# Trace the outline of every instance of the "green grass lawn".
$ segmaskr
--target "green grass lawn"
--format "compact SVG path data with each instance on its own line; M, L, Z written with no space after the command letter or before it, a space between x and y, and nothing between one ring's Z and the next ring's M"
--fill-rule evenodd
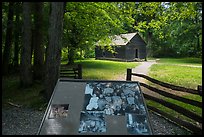
M126 74L127 68L133 68L140 64L136 62L123 62L115 61L99 60L91 59L87 59L85 60L77 61L74 63L78 63L82 64L82 75L83 79L91 79L108 80L116 80L118 77L123 76L124 76L124 80L125 78L124 74Z
M184 87L189 88L197 89L197 86L202 84L202 68L191 67L183 66L176 66L169 64L165 63L161 63L159 64L155 64L151 66L149 73L148 73L150 77L154 78L161 81Z

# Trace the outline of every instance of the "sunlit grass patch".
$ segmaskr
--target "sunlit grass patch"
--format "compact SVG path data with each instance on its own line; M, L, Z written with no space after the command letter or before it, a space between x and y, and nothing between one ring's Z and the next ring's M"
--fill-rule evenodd
M189 88L197 89L198 84L199 85L202 85L202 68L189 67L185 66L177 66L166 64L156 64L152 65L149 72L149 76L158 80L172 84Z
M127 68L133 68L140 64L137 62L122 62L116 61L98 60L88 59L86 60L76 61L76 63L78 63L82 64L82 71L83 79L92 79L109 80L115 80L119 77L118 76L126 74Z

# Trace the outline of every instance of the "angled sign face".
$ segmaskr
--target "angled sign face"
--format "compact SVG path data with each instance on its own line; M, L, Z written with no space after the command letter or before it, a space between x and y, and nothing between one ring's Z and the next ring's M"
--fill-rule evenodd
M122 81L107 81L85 80L72 80L60 79L57 83L41 124L38 134L43 134L50 135L48 134L69 135L81 134L88 135L94 134L105 135L115 135L119 134L128 135L152 135L152 130L151 125L148 114L148 111L146 107L140 86L138 82Z

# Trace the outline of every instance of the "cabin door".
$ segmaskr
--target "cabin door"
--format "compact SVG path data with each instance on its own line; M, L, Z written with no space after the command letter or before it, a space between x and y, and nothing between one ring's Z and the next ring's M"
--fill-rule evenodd
M138 49L135 49L135 58L138 58Z
M103 48L102 53L102 57L105 57L105 50Z

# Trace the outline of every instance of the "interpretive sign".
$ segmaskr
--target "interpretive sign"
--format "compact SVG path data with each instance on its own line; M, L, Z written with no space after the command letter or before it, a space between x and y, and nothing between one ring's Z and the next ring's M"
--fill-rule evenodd
M148 113L140 87L138 82L124 81L108 81L86 80L72 80L60 79L58 81L46 111L40 127L38 134L60 134L64 135L85 134L83 135L91 134L108 135L106 134L135 135L151 135L152 133L151 125L149 119Z

